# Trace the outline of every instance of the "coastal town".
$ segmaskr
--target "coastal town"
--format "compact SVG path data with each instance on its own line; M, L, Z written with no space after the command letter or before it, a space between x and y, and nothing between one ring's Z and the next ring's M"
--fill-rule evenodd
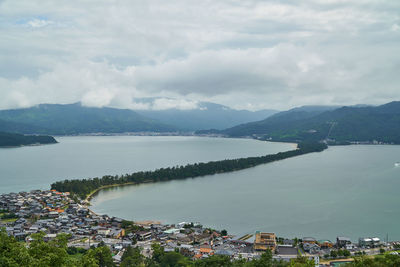
M274 259L286 261L302 256L313 260L316 266L328 266L337 262L346 262L350 256L367 254L374 255L400 247L397 242L388 242L373 236L369 237L362 237L354 243L350 238L339 236L334 241L326 240L318 240L312 237L304 237L300 239L287 239L279 237L274 233L257 232L239 237L229 235L225 230L219 231L204 227L200 223L184 222L173 224L162 224L158 222L132 222L119 218L96 214L90 210L87 202L74 199L68 192L64 193L53 190L34 190L29 192L10 193L0 195L0 228L4 228L8 235L28 244L32 241L32 234L42 232L44 241L49 241L55 238L60 234L68 234L68 247L87 249L103 244L109 247L112 253L114 262L118 265L124 253L128 247L138 247L145 257L150 257L152 253L152 243L159 243L166 252L175 251L194 260L207 258L213 255L223 255L235 259L243 259L250 260L259 258L265 250L271 250Z

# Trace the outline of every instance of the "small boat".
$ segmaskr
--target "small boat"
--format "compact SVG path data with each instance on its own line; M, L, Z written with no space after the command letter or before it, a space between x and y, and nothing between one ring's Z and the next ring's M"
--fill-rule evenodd
M395 163L394 164L395 167L400 167L400 162L397 162Z

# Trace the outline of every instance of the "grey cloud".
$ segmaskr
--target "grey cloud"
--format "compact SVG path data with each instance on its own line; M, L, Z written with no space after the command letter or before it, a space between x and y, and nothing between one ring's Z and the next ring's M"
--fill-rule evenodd
M301 70L297 65L300 61L301 63L313 65L311 55L308 59L309 53L303 49L290 46L279 46L273 48L259 49L206 51L192 55L182 60L173 60L156 66L139 68L136 70L137 85L139 89L167 90L176 91L182 94L189 94L194 91L200 94L214 96L222 93L246 90L255 93L262 91L274 90L279 87L288 87L292 83L296 83L296 77ZM297 50L297 56L292 56L293 50Z
M9 1L0 1L0 33L2 37L0 44L0 108L21 107L45 102L62 103L81 101L88 105L101 106L107 105L131 108L141 104L131 99L150 96L183 99L175 102L165 100L158 108L171 107L185 108L187 98L193 99L193 103L206 100L217 102L238 108L288 108L295 105L314 104L346 104L367 103L378 104L400 98L398 70L400 62L400 20L399 16L400 2L371 0L365 1L319 0L291 1L159 1L122 1L111 4L107 1L85 2L63 1Z

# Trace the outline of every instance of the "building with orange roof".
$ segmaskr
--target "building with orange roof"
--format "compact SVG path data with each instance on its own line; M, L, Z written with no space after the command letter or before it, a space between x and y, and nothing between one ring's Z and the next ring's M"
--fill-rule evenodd
M203 255L201 254L198 254L194 255L195 260L196 259L198 259L202 258Z
M204 255L205 254L209 254L209 256L212 252L212 250L210 246L205 246L207 247L200 247L200 253Z

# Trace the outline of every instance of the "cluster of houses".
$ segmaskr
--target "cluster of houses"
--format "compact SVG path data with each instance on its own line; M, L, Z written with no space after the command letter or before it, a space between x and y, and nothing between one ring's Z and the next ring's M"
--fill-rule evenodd
M312 237L304 237L302 240L302 247L304 251L313 254L329 254L331 249L343 249L347 250L351 252L356 252L365 249L376 248L382 246L382 243L380 239L376 237L366 238L360 238L358 244L353 243L350 238L340 236L336 238L336 243L334 243L329 240L317 240Z
M214 255L225 255L233 259L238 258L250 259L257 258L267 249L272 250L276 259L289 260L296 257L300 254L318 257L327 253L331 250L342 248L353 252L361 248L373 248L381 245L379 238L360 238L358 245L353 244L349 238L338 236L335 244L328 240L317 240L311 237L305 237L299 242L288 239L278 239L274 233L268 233L256 232L254 236L249 234L246 238L235 239L225 233L206 228L198 223L188 223L184 222L174 225L167 225L153 222L132 224L119 218L95 214L83 203L77 203L69 197L69 193L63 193L52 190L35 190L28 192L12 193L0 195L0 228L4 227L7 233L22 241L30 242L34 233L45 232L44 241L53 239L60 233L69 234L70 238L68 245L87 249L102 242L112 250L115 262L119 262L125 249L129 246L139 246L145 256L151 256L151 244L156 242L163 246L165 251L178 251L184 255L196 259L204 258Z
M253 258L255 256L252 252L252 244L247 242L232 240L230 236L223 236L221 232L206 228L198 223L189 223L183 222L175 225L168 225L154 224L150 225L151 235L148 231L144 239L139 239L137 245L142 247L145 253L150 253L151 243L155 241L164 247L164 251L174 251L178 250L183 255L196 259L205 258L214 255L226 255L233 257ZM140 232L146 233L146 230Z
M8 219L0 221L0 227L4 227L7 233L19 240L28 242L32 241L32 234L41 232L45 232L44 240L47 241L55 238L58 234L62 233L69 234L70 238L68 246L73 246L87 248L93 245L95 246L102 241L111 247L116 255L121 249L135 243L131 240L123 238L125 235L125 231L122 227L122 219L94 214L86 207L74 201L70 198L68 193L61 193L54 190L43 191L41 190L35 190L28 192L12 193L0 195L0 219L5 217Z
M69 193L62 193L55 190L34 190L29 192L12 193L0 195L0 228L5 228L8 235L12 235L17 239L28 243L32 241L32 234L41 232L45 233L44 240L48 241L54 239L59 234L64 233L70 236L68 246L88 249L92 246L96 246L101 242L108 246L112 251L116 262L120 261L124 251L129 246L138 246L142 248L142 252L147 256L152 255L151 246L153 242L157 242L163 246L166 252L179 250L182 254L195 258L204 258L213 255L228 255L234 257L241 257L251 258L258 255L253 252L253 244L248 242L231 240L230 236L222 236L220 232L211 229L205 228L199 224L187 223L181 223L174 225L166 225L158 223L145 223L132 225L120 218L95 214L83 203L77 203L69 197Z
M75 237L100 233L105 236L119 238L123 232L121 228L122 219L108 217L91 214L89 209L79 204L75 203L72 199L68 197L69 193L61 193L54 190L45 191L37 190L29 192L12 193L0 195L0 214L5 215L12 220L5 220L4 225L8 234L12 235L20 240L27 239L32 233L45 232L50 236L61 233L65 233Z

